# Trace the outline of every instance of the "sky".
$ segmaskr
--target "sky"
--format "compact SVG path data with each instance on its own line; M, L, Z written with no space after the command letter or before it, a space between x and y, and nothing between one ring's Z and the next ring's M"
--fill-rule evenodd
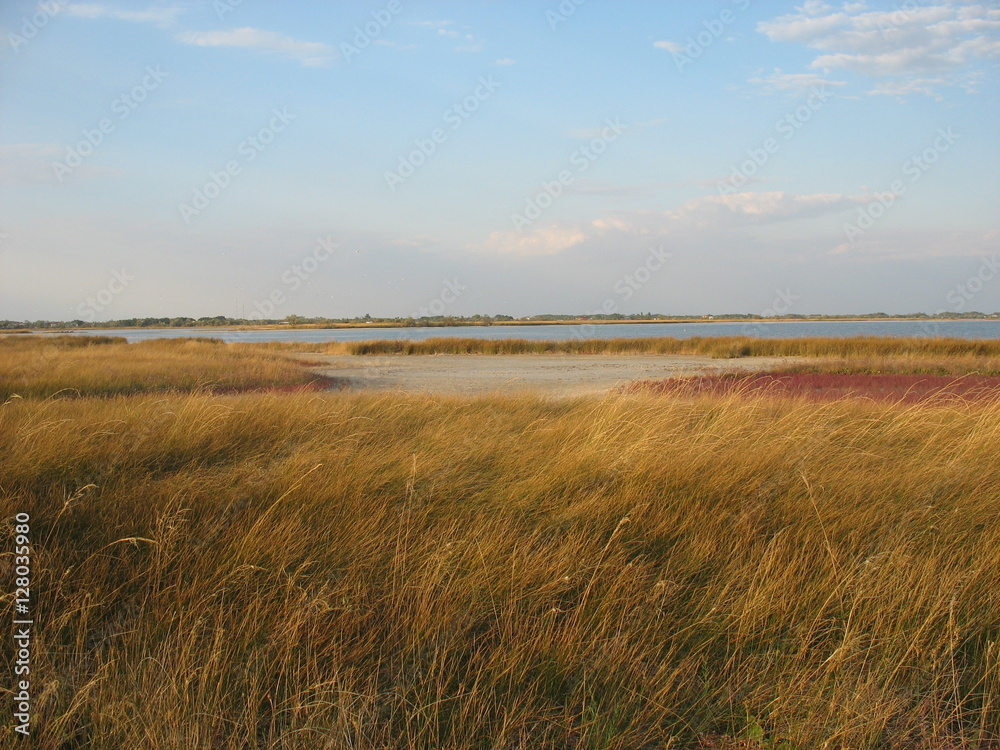
M1000 129L1000 3L942 1L790 3L746 0L474 0L78 2L5 0L0 6L0 319L97 321L140 316L326 317L569 313L790 314L1000 311Z

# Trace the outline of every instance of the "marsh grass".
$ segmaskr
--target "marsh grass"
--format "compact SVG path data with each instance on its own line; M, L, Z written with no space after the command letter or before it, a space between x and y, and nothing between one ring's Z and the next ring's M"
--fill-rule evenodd
M1000 467L1000 404L963 402L910 406L844 400L823 404L749 394L682 397L637 395L550 400L528 396L457 398L395 394L210 394L173 391L116 396L10 400L0 408L0 513L8 522L2 576L11 581L10 520L18 511L30 512L33 544L33 748L68 750L270 748L593 748L835 748L980 750L1000 744ZM10 700L0 703L0 723L11 725ZM120 352L143 360L147 352L135 345ZM8 595L2 617L13 618Z
M917 352L891 355L819 356L806 360L801 359L781 365L777 371L784 373L832 374L853 375L882 374L886 375L899 374L929 375L933 376L1000 375L1000 356L975 354L970 352L950 354L924 353Z
M721 358L764 356L788 356L860 358L912 358L925 361L942 360L958 357L973 360L992 357L994 366L1000 363L1000 340L975 340L936 338L895 338L873 337L835 338L763 339L747 337L699 337L689 338L579 339L556 341L517 339L485 339L436 337L420 341L384 340L315 343L287 342L253 345L280 351L305 351L335 354L370 355L473 354L698 354Z
M290 359L269 351L232 347L212 339L160 339L131 344L118 337L51 336L0 337L0 402L13 397L32 398L124 395L148 392L187 391L229 392L284 387L302 387L321 380Z
M831 401L849 397L908 403L928 401L974 400L981 401L1000 399L1000 377L979 375L928 375L908 373L834 372L816 372L808 370L787 372L735 372L632 382L620 389L626 392L670 393L687 395L718 394L746 394L765 393L773 397L804 397L817 400Z

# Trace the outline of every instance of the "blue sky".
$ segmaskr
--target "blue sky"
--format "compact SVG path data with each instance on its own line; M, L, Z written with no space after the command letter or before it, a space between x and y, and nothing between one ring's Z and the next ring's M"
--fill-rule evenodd
M0 318L100 320L133 316L290 315L536 314L549 312L828 313L1000 310L998 86L1000 7L996 2L809 2L567 0L559 2L265 2L261 0L75 3L7 1L0 13Z

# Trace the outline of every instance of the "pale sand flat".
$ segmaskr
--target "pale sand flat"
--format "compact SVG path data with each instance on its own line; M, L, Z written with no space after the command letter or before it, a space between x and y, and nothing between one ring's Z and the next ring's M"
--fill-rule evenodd
M473 394L523 392L540 392L552 395L577 395L607 392L615 388L639 380L739 371L762 371L801 361L800 357L752 357L733 359L716 359L699 355L591 355L569 354L483 355L399 355L375 356L294 354L296 360L309 362L317 374L337 379L349 389L452 394Z

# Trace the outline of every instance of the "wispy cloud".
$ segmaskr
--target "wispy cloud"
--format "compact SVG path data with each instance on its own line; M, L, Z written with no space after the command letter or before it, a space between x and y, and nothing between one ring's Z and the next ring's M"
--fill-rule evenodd
M409 21L410 25L426 28L435 29L439 29L453 25L453 21L449 20L441 20L437 21L427 20L420 20L416 21Z
M517 62L511 58L506 57L496 60L493 65L504 66L508 66L513 65Z
M911 260L921 258L990 257L1000 252L1000 233L993 231L984 232L972 230L940 230L893 228L880 233L876 236L864 236L851 243L841 243L825 252L829 256L839 256L845 259L858 260Z
M455 50L461 52L479 52L483 50L484 46L481 41L477 40L473 34L465 34L463 42L459 46L455 47Z
M177 6L165 7L154 7L138 11L123 10L100 4L91 4L74 3L66 5L65 10L68 15L91 19L105 18L144 23L151 23L161 27L168 27L173 25L177 16L183 12L182 8Z
M814 73L785 73L779 68L775 68L772 73L765 75L760 75L750 78L748 82L753 85L768 93L785 94L800 94L808 92L815 88L832 87L841 87L847 84L842 81L834 81Z
M61 157L64 151L56 144L36 143L0 144L0 184L16 185L55 183L51 162Z
M793 12L758 24L757 29L773 41L800 44L820 53L810 62L809 69L827 72L840 70L882 80L867 93L901 97L916 93L938 97L940 88L959 86L972 93L978 67L1000 58L1000 10L981 5L941 1L884 11L871 11L864 2L846 2L838 9L824 3L811 0Z
M493 232L485 243L475 246L474 249L506 255L529 256L556 255L586 240L589 236L578 229L554 226L539 228L530 232L521 233L513 231Z
M584 196L596 196L614 198L621 198L654 195L665 189L677 186L672 183L640 184L622 185L608 183L585 179L581 179L566 188L566 193Z
M247 27L243 27L227 31L185 32L177 35L175 39L184 44L209 47L236 47L277 54L296 60L306 67L321 67L331 64L337 54L331 46L323 43L298 40L279 33Z
M684 49L683 45L671 41L663 40L654 42L654 48L663 49L676 54L682 53Z
M871 199L867 196L848 196L840 194L825 194L799 195L776 191L772 192L751 192L728 195L710 195L688 201L665 215L668 224L676 224L686 227L721 227L731 229L820 216L840 212L865 203Z
M484 48L483 43L470 33L466 33L455 28L453 20L420 20L408 22L412 25L433 31L439 36L460 41L454 49L459 52L481 52ZM506 63L497 60L497 64L511 64L514 62Z
M552 255L561 253L591 240L602 240L608 245L625 236L642 239L648 242L681 237L720 238L731 232L764 225L836 214L872 201L870 196L850 196L839 194L796 195L783 192L749 192L722 196L711 195L692 199L669 211L627 211L579 224L554 224L529 231L494 232L486 242L471 247L480 251L518 255Z

